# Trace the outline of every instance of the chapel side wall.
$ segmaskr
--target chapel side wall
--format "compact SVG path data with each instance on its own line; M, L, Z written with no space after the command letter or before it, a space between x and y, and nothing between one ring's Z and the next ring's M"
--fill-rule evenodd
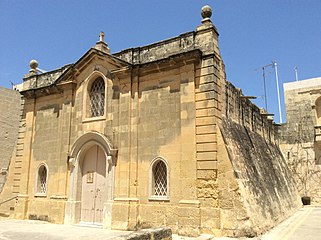
M121 96L120 105L124 112L130 113L130 118L121 116L119 128L127 129L120 137L119 146L118 165L116 171L115 199L113 207L113 228L127 228L132 229L144 227L155 227L161 225L173 226L174 231L178 231L178 226L189 225L198 229L199 210L190 208L180 210L180 205L191 204L196 200L196 195L194 183L196 178L195 167L195 129L194 119L195 115L194 96L194 65L190 64L170 70L164 70L159 73L153 73L147 74L143 68L140 72L133 70L131 95ZM150 181L150 168L152 160L157 157L162 157L167 161L169 170L169 201L159 201L149 199L150 193L149 187Z
M188 34L183 36L179 39L172 39L162 46L162 42L151 46L147 46L148 49L142 48L129 50L121 53L117 56L133 62L144 62L147 58L144 54L152 54L153 58L158 59L157 53L172 53L169 46L174 45L174 51L180 52L175 47L192 46L202 51L202 61L195 65L194 82L195 86L194 95L194 100L195 122L192 129L195 129L194 143L186 138L181 137L188 144L194 144L195 163L196 176L196 180L193 184L193 178L188 179L192 187L186 189L191 189L196 193L196 198L190 200L185 197L179 201L179 205L178 214L174 207L160 207L160 215L148 221L162 223L163 219L161 215L166 215L169 210L178 218L178 228L173 225L174 229L179 233L185 235L187 234L196 235L200 233L209 233L218 232L220 228L220 213L218 204L217 159L217 140L216 142L217 125L220 121L221 117L222 105L223 98L222 94L223 80L225 77L224 65L220 57L218 46L218 34L212 22L208 21L200 26L194 34L193 38L189 38ZM141 116L139 119L139 126L137 130L138 142L142 136L148 139L148 133L140 130L143 126ZM129 205L136 206L137 199L131 197ZM160 94L155 86L150 96ZM138 183L139 189L143 189L144 194L148 193L148 189L143 187ZM138 81L133 85L140 89L143 84ZM138 147L138 153L151 151ZM172 147L178 144L174 142L168 145L168 152ZM179 194L179 190L175 189L175 195L171 195L171 199L175 198L176 194ZM170 180L171 187L176 182L175 178ZM148 210L145 214L149 218L153 216ZM122 221L120 220L113 226L117 228L117 224L120 226ZM176 224L169 219L167 225ZM187 165L182 165L178 167L183 170ZM144 221L141 214L136 218ZM154 206L150 205L150 209L154 210L157 205ZM181 119L187 113L181 112ZM148 169L148 164L140 169ZM139 114L142 114L141 108L138 108ZM143 207L141 209L148 209L148 205ZM144 173L139 169L140 176ZM147 171L145 170L145 175L147 180ZM140 105L144 103L140 102L135 105ZM170 167L172 171L177 169ZM177 175L171 172L171 176ZM182 101L179 106L183 107ZM139 210L135 210L132 212L139 212ZM182 148L181 152L186 152ZM185 161L183 156L181 161ZM168 153L164 152L165 157ZM121 212L114 210L115 213ZM151 108L150 112L155 108Z
M55 94L36 98L27 95L23 97L24 102L22 116L20 123L17 146L10 169L10 175L13 179L5 184L5 191L7 195L17 196L17 199L11 207L14 211L9 216L19 219L39 219L59 223L63 223L63 216L66 185L66 152L64 148L67 144L68 134L69 128L67 127L68 123L66 112L66 107L63 103L63 99L67 101L68 97L64 98L59 94ZM48 170L47 187L47 193L43 196L37 196L37 179L38 169L41 163L46 164Z
M65 202L67 198L68 169L67 160L68 149L70 146L70 121L72 116L73 94L73 90L67 87L61 94L53 94L46 96L40 97L35 100L35 108L34 131L32 142L32 149L29 173L29 183L28 187L29 203L26 218L44 220L56 223L63 223L64 219L64 212ZM37 181L38 169L41 164L45 164L48 170L47 187L47 193L43 196L37 192Z
M278 145L279 144L277 129L271 120L267 117L265 113L247 99L240 90L236 88L226 80L225 87L225 92L224 111L220 128L219 141L223 146L219 148L220 163L219 168L219 178L220 204L222 223L222 234L229 236L255 236L261 234L288 217L302 205L296 188L294 180Z
M312 204L317 204L321 202L321 184L320 180L321 176L321 168L320 153L321 145L317 138L318 128L314 128L318 126L316 108L316 101L320 96L319 92L320 86L310 87L304 87L304 80L301 86L302 87L288 90L286 89L284 94L285 96L286 116L287 122L281 126L280 130L281 138L280 146L284 156L288 163L289 167L292 172L301 196L310 196Z

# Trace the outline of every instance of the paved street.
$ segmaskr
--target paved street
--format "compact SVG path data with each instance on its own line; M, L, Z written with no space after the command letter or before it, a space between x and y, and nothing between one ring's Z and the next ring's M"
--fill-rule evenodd
M5 220L0 222L0 240L27 240L31 239L52 240L91 240L89 239L101 240L112 239L118 236L130 234L130 232L122 231L112 231L99 228L79 226L53 224L45 222L40 221L20 220Z
M262 236L254 238L239 238L245 240L250 240L248 239L255 240L321 240L321 206L304 206L292 216L278 225L274 228ZM213 238L216 240L226 240L237 239L235 238L228 238L222 237L224 238Z
M321 206L306 206L302 208L291 217L285 221L280 224L265 235L260 238L263 240L321 240Z
M94 239L99 240L112 239L118 236L127 235L131 232L121 231L113 231L97 228L90 227L52 224L45 222L35 221L9 220L0 221L0 240L25 240L30 239L53 240L83 240ZM288 219L280 224L264 235L253 239L260 240L321 240L321 207L317 206L305 206ZM196 239L200 240L211 239L209 235L204 235L197 238L187 238L175 235L173 235L173 240L186 239ZM223 240L236 239L234 238L227 238L213 238L217 240Z

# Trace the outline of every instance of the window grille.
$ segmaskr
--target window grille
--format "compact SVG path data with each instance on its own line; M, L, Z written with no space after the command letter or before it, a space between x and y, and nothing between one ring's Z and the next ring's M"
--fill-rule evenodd
M105 94L105 84L104 80L100 77L94 81L91 87L89 95L90 97L90 117L104 116Z
M167 194L167 169L165 163L162 161L158 161L155 165L153 170L154 182L154 195L157 196L166 196Z
M47 185L47 170L45 166L43 165L39 168L38 173L38 193L46 193Z

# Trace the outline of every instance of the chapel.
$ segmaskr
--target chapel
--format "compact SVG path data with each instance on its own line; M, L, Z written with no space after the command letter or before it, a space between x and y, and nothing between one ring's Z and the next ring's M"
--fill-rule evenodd
M255 236L267 230L290 215L301 206L296 187L279 148L275 125L266 113L252 103L241 91L226 80L225 68L218 46L218 32L211 19L212 9L208 6L203 6L201 24L193 31L150 45L127 49L112 54L102 31L99 36L99 41L75 62L47 72L39 72L37 61L31 60L29 72L16 87L22 98L22 110L16 145L9 164L5 183L0 196L0 217L41 220L57 223L94 225L109 229L131 230L163 226L169 226L175 234L197 236L203 233L230 236Z

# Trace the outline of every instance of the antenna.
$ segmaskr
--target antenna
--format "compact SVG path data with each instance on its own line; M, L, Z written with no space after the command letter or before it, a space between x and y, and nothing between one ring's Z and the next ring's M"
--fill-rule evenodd
M282 125L282 117L281 106L280 99L279 84L278 76L277 63L276 61L272 61L273 66L275 70L275 74L277 87L278 100L279 114L280 122Z
M295 78L297 82L298 80L298 69L296 65L294 68L295 74Z
M254 70L257 70L262 69L262 73L264 85L264 92L265 108L267 112L268 110L267 96L266 89L266 80L265 69L270 66L273 66L273 64L274 63L270 64L260 67Z
M265 106L267 112L268 110L267 98L266 89L266 82L265 69L268 67L273 67L275 71L275 75L277 88L278 102L279 113L280 123L284 122L282 120L281 104L280 101L279 81L278 76L277 62L276 61L272 61L272 63L258 68L254 70L262 69L263 75L264 86L264 90Z

